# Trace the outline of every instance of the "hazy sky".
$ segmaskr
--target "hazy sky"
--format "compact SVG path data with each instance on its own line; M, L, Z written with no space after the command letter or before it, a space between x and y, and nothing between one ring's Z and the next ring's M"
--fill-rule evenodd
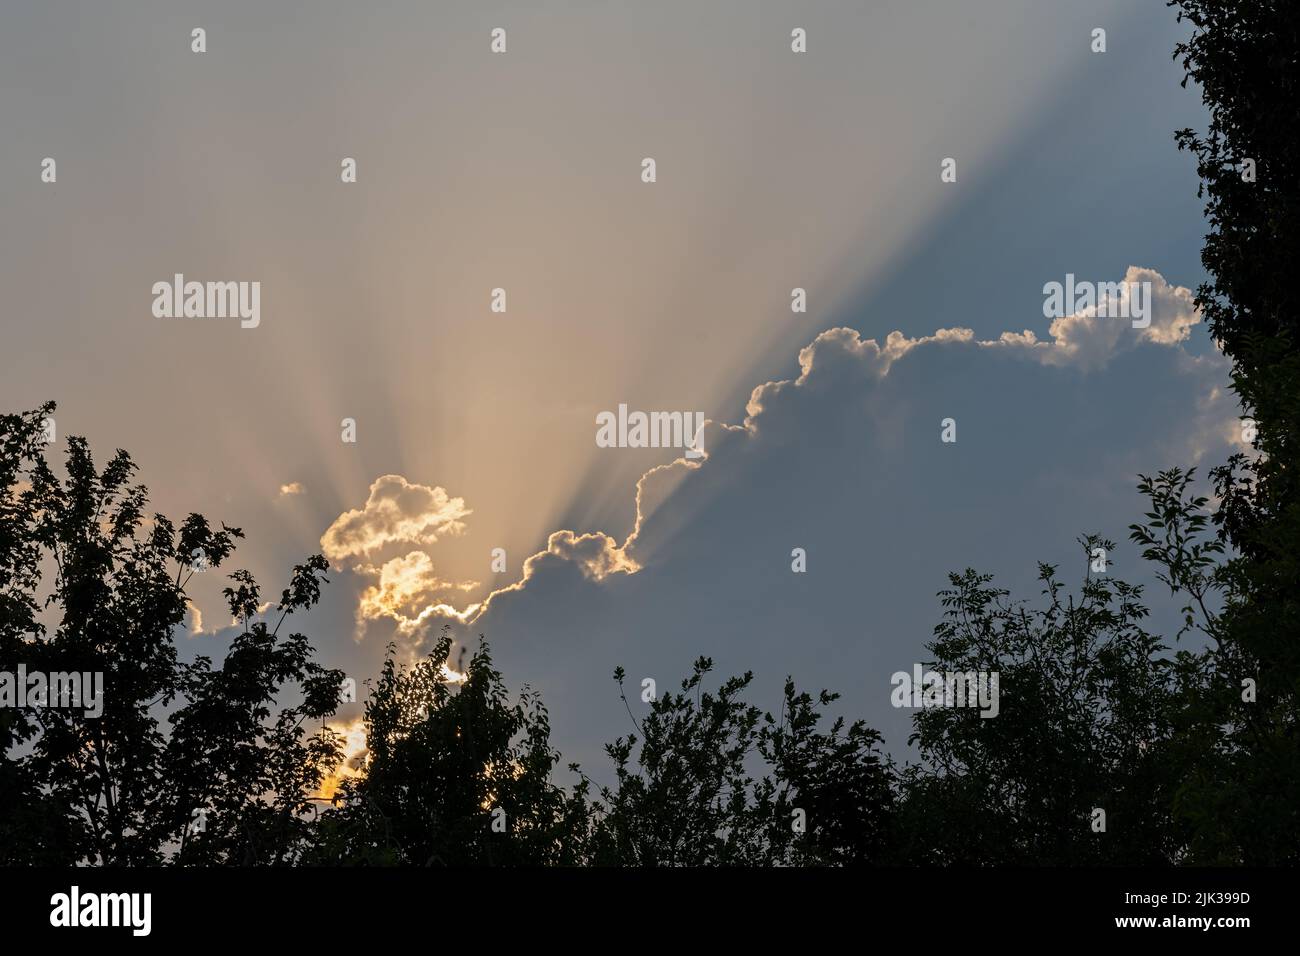
M1237 418L1224 367L1190 306L1203 227L1192 160L1176 151L1171 131L1203 120L1170 55L1181 30L1163 4L1024 0L848 2L154 2L78 3L7 2L0 11L0 283L5 299L0 405L8 412L56 399L58 434L86 434L102 461L119 446L136 456L157 509L178 518L193 510L247 530L238 560L277 594L292 563L323 547L338 571L306 626L326 663L367 678L392 637L414 652L445 621L491 640L508 681L542 690L565 755L599 763L600 744L630 728L609 676L615 665L669 687L704 653L725 673L754 669L758 702L774 706L783 676L842 692L844 713L865 717L901 747L911 713L889 707L889 674L923 659L947 571L976 565L1029 597L1038 559L1084 568L1073 538L1092 530L1122 542L1139 511L1135 473L1223 459ZM597 447L595 416L619 408L702 412L706 461L672 464L680 451ZM1043 314L1043 284L1072 275L1094 282L1150 281L1156 300L1151 329L1087 315L1056 324ZM260 321L155 317L152 287L179 272L192 281L260 281ZM190 652L218 653L227 638L216 573L194 581L202 628L184 639ZM1130 547L1115 553L1115 574L1149 581ZM943 418L957 420L957 443L939 441ZM940 161L956 158L957 182L941 182ZM807 312L790 311L794 287L806 289ZM356 159L357 182L341 182L343 158ZM806 549L807 572L791 572L793 548ZM806 29L807 52L791 51L792 29ZM356 420L356 443L341 441L342 419ZM494 288L506 289L506 312L490 310ZM57 181L41 181L44 158L57 161ZM1096 27L1106 29L1106 52L1090 51ZM505 549L507 571L491 570L493 548ZM656 182L641 181L644 158L656 160ZM506 30L506 53L490 49L496 27ZM202 27L207 50L193 53L191 30Z

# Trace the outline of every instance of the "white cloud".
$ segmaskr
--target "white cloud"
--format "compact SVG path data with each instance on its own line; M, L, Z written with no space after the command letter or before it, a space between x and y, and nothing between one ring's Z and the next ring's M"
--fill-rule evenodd
M587 580L600 582L613 573L634 574L641 570L640 537L646 520L685 475L695 468L718 467L730 440L744 441L755 438L784 396L798 390L818 389L825 383L852 380L883 380L897 362L918 350L974 347L1019 357L1049 367L1072 366L1091 373L1101 370L1117 355L1144 345L1179 349L1200 319L1187 288L1172 285L1157 271L1131 265L1123 276L1126 283L1149 282L1151 286L1151 322L1147 328L1133 328L1130 320L1098 317L1094 311L1054 321L1049 329L1050 339L1041 340L1031 331L1005 333L993 340L978 340L970 328L941 328L931 335L910 339L898 330L887 334L883 345L851 328L834 328L822 332L798 354L800 373L796 379L768 382L753 389L742 427L708 421L703 444L711 453L700 461L679 460L647 471L637 483L635 528L622 544L602 531L582 534L567 529L551 533L546 550L526 559L520 581L492 593L468 619L471 623L487 614L495 597L524 590L540 568L553 561L573 563ZM1185 454L1196 463L1236 427L1236 406L1226 391L1216 385L1189 403ZM1188 373L1226 378L1226 363L1217 352L1201 358L1180 351L1180 361Z
M391 559L380 566L363 565L355 569L358 573L375 578L375 583L362 592L357 613L359 623L386 617L396 621L402 630L410 632L425 618L451 607L439 598L453 592L469 592L478 587L478 581L455 582L444 580L436 574L431 556L422 551L412 551L404 556Z
M1048 339L1040 339L1033 331L1003 332L997 339L979 340L969 327L938 328L932 335L910 338L899 331L889 332L882 347L874 338L863 339L856 329L840 327L824 331L799 352L800 375L794 380L769 382L755 388L748 403L745 427L752 429L767 404L787 388L808 386L814 373L835 375L838 367L848 367L857 376L883 378L895 362L920 347L966 344L1025 355L1047 365L1076 367L1088 372L1103 369L1115 356L1145 344L1175 347L1188 340L1191 328L1200 321L1190 289L1172 285L1157 271L1131 265L1124 275L1124 283L1150 283L1151 321L1147 328L1133 328L1131 320L1100 317L1095 308L1051 322Z
M378 478L370 487L368 500L362 509L345 512L326 530L321 539L322 553L332 561L338 562L347 558L366 557L391 543L426 545L435 543L441 535L462 533L465 527L462 519L472 513L462 498L453 498L442 488L410 483L403 476L390 474Z
M1201 321L1190 289L1169 284L1161 274L1152 269L1130 266L1124 277L1125 288L1134 283L1150 283L1150 325L1136 330L1129 319L1113 318L1098 315L1099 307L1094 307L1078 314L1056 319L1050 327L1051 343L1017 343L1038 350L1042 360L1051 364L1074 365L1089 370L1100 368L1116 355L1146 342L1173 347L1187 340L1191 327Z
M705 427L706 458L690 461L683 458L648 470L637 480L635 523L624 541L601 531L558 530L549 535L545 549L525 559L519 579L475 603L459 606L456 597L474 587L440 580L427 553L415 551L377 567L362 565L356 569L377 579L361 596L357 626L380 619L392 620L413 649L444 622L493 630L499 623L493 609L533 592L536 601L565 601L578 580L597 588L641 575L660 548L670 565L692 560L680 553L679 532L692 536L691 517L708 508L708 495L764 485L758 462L827 415L844 415L850 425L880 439L907 411L916 389L932 390L937 368L967 369L983 381L1031 382L1048 402L1077 389L1132 387L1131 377L1084 382L1052 371L1069 366L1098 376L1113 357L1136 348L1153 348L1153 364L1179 383L1173 394L1161 396L1179 409L1160 435L1144 436L1145 444L1099 449L1118 470L1154 466L1153 454L1190 462L1223 450L1226 422L1235 422L1236 406L1225 387L1226 363L1217 352L1195 357L1181 348L1197 321L1189 290L1169 285L1157 272L1131 268L1126 281L1151 281L1154 306L1150 328L1134 330L1129 322L1080 315L1053 323L1047 341L1025 331L980 341L969 328L946 328L916 339L891 331L881 343L847 327L825 330L799 352L797 378L764 383L753 390L741 426L709 421ZM375 483L365 510L343 514L326 535L335 555L363 553L395 540L431 541L435 534L461 527L460 518L469 513L461 500L390 474ZM907 481L905 468L884 444L875 449L881 470ZM838 451L828 448L823 457L808 460L808 468L843 469ZM901 363L912 366L896 388L883 389ZM692 476L703 476L688 496L676 494ZM968 423L984 415L970 407L960 412ZM1049 457L1038 464L1048 470L1058 467ZM988 364L998 355L1006 368ZM846 517L845 534L857 520ZM1027 375L1014 375L1017 364ZM1087 474L1070 480L1088 482Z

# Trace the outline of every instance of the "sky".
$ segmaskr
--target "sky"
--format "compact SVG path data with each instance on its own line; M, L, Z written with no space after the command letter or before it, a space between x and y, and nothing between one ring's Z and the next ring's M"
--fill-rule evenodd
M1137 473L1222 461L1240 425L1226 370L1192 304L1204 226L1192 159L1174 148L1173 130L1205 123L1197 90L1184 88L1171 50L1185 30L1163 4L989 0L558 2L9 2L0 12L0 287L4 292L0 406L11 412L56 399L58 435L84 434L103 461L117 446L131 451L160 513L200 513L246 530L236 561L275 595L296 563L321 550L333 567L321 605L298 622L325 662L363 680L375 674L389 640L410 660L448 624L462 645L486 637L510 686L539 689L551 712L554 744L599 776L604 743L632 729L610 674L622 664L632 686L674 687L700 654L713 657L718 677L753 670L755 704L776 709L782 680L841 692L837 712L866 719L903 755L912 712L890 706L890 674L924 661L949 573L973 566L1029 599L1040 559L1076 581L1086 568L1075 538L1094 531L1118 542L1112 573L1159 589L1125 538L1141 511ZM620 407L702 415L701 458L677 448L600 447L597 417ZM189 281L260 282L259 320L157 316L154 287L180 273ZM1150 326L1098 314L1044 315L1045 283L1149 282ZM195 578L184 652L218 656L232 634L219 571Z

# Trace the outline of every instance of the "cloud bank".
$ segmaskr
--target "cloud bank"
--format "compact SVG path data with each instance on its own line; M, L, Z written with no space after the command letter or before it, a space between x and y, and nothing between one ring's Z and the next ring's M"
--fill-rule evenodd
M1154 270L1131 267L1124 280L1151 282L1153 311L1146 329L1090 312L1055 320L1041 339L1030 330L982 340L960 326L913 338L892 331L880 341L851 328L828 328L798 353L798 375L753 388L740 423L707 422L702 461L681 459L652 468L637 481L634 528L623 540L599 530L557 530L523 565L517 580L471 602L469 588L440 581L423 551L361 572L378 580L361 598L366 615L377 619L400 607L399 632L418 646L435 626L450 623L461 641L480 633L491 639L504 671L544 691L566 751L593 762L617 717L607 679L615 665L671 683L699 653L715 653L729 670L753 669L771 682L786 675L844 692L846 712L863 713L897 743L906 737L905 714L888 707L888 675L919 660L940 611L934 596L950 571L973 565L1030 584L1038 559L1072 560L1075 536L1095 530L1118 540L1137 511L1136 473L1226 453L1238 411L1227 388L1227 364L1217 352L1188 350L1198 319L1188 289L1172 285ZM367 508L342 515L326 536L348 554L378 543L448 531L470 513L461 499L388 475L374 485ZM1142 570L1134 555L1118 556L1116 573L1132 578ZM956 443L940 440L945 418L956 421ZM795 547L807 554L807 572L791 570Z

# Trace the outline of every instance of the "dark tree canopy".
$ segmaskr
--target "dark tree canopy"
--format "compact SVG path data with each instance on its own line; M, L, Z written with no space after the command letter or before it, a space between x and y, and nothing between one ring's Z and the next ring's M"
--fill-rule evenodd
M287 616L317 602L324 561L318 555L296 569L275 610L276 625L255 619L261 596L251 574L236 570L225 596L244 629L229 645L219 668L207 656L184 664L175 645L188 608L185 587L198 567L218 567L232 554L240 529L213 529L202 516L193 513L178 527L161 514L146 519L147 490L131 483L136 465L121 450L99 471L84 440L68 439L63 480L46 463L41 422L54 411L52 403L32 413L0 417L0 671L102 673L102 715L64 707L0 708L0 854L6 862L154 864L168 860L211 863L278 863L290 861L300 838L306 800L338 760L337 742L327 731L308 738L301 724L334 712L343 675L316 664L306 636L278 634ZM296 704L276 705L281 696L293 696Z
M1177 143L1196 157L1209 227L1201 257L1211 279L1199 288L1196 301L1223 351L1233 361L1233 386L1256 425L1255 455L1236 455L1212 474L1222 503L1213 517L1236 554L1220 577L1226 605L1217 627L1216 667L1205 689L1216 718L1228 727L1219 764L1189 785L1183 801L1207 824L1200 839L1217 845L1216 858L1264 863L1300 861L1300 542L1300 292L1294 278L1300 240L1300 26L1294 4L1278 0L1173 0L1173 5L1194 32L1175 52L1189 80L1199 86L1211 118L1207 131L1181 130ZM1255 680L1259 699L1244 720L1239 708L1242 680Z
M778 718L744 702L741 695L751 684L752 674L727 679L714 692L704 689L713 662L700 657L679 693L667 692L655 698L634 733L606 746L615 768L616 785L600 788L593 856L596 863L644 866L760 866L879 862L882 857L887 823L892 807L892 767L878 749L881 737L859 721L848 727L839 718L825 731L819 731L820 709L838 698L824 690L815 701L787 679ZM621 667L614 675L622 693L624 674Z
M364 710L368 753L363 776L344 782L339 795L340 808L322 814L322 829L313 860L324 863L383 863L428 866L447 865L573 864L581 862L587 814L584 787L570 794L551 782L559 754L550 747L548 715L540 699L526 689L517 701L512 701L484 643L469 661L463 684L451 683L445 674L452 643L445 632L430 653L410 667L398 665L392 645Z

